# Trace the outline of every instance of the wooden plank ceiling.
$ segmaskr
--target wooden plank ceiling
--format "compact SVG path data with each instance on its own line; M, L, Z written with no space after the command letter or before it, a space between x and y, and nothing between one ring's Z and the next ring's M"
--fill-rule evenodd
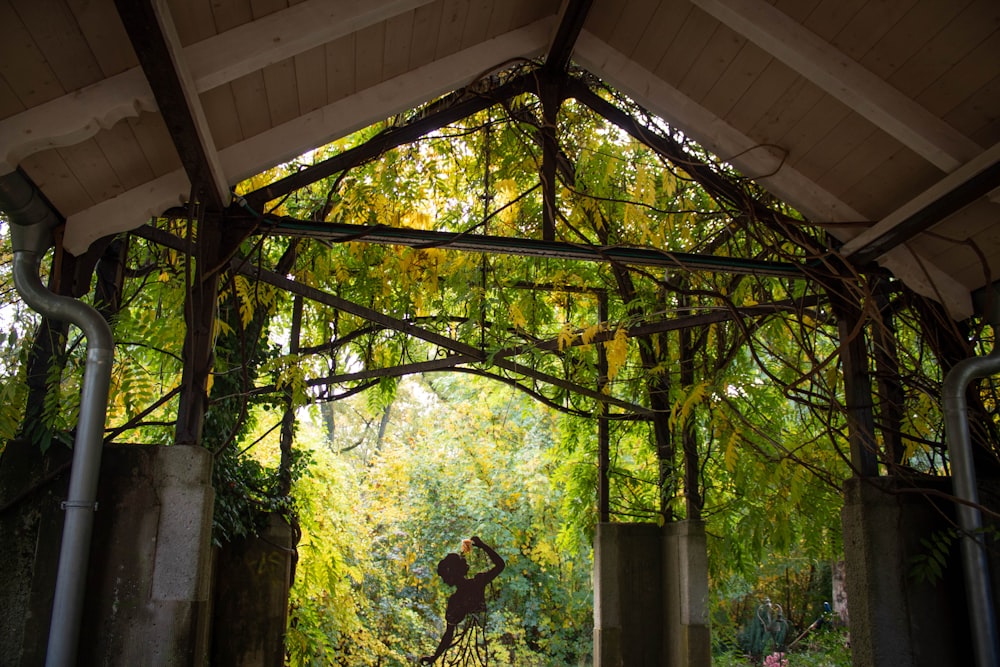
M250 175L461 87L517 59L545 58L565 12L561 0L141 0L0 0L0 175L21 168L67 221L64 242L69 251L80 254L97 238L134 227L191 197L190 160L201 160L211 185L200 197L227 201L230 187ZM846 257L882 263L918 292L938 298L959 318L972 314L970 293L996 280L1000 267L1000 2L985 0L593 0L571 60L658 114L835 234ZM167 105L187 110L182 133Z

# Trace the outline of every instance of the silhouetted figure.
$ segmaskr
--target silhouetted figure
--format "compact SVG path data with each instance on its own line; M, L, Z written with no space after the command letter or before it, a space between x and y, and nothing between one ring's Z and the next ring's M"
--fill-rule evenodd
M434 654L420 659L420 664L432 664L452 647L460 644L465 646L465 651L475 653L479 664L486 664L485 645L481 656L475 640L475 633L483 629L482 619L475 619L474 627L467 626L458 632L458 626L470 615L477 615L486 611L485 594L486 586L502 572L505 566L504 560L477 536L463 542L463 552L468 553L473 546L483 549L494 565L489 571L479 573L470 578L466 578L469 568L464 556L456 553L451 553L441 560L436 570L444 582L457 588L448 601L445 618L447 623L447 628ZM464 656L457 659L465 660Z

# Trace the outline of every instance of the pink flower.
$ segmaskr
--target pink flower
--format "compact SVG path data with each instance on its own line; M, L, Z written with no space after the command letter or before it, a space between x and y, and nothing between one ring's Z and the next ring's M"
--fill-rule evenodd
M789 667L789 663L783 652L776 652L767 656L764 660L763 667Z

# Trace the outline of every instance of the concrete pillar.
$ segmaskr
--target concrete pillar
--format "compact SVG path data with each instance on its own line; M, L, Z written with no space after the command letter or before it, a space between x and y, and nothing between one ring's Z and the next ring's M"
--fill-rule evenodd
M101 479L87 582L85 608L78 659L80 665L192 666L205 664L209 623L210 543L214 493L211 487L211 453L199 447L108 446L102 458ZM12 548L34 547L29 556L17 559L17 572L8 572L10 579L25 578L18 591L4 591L0 606L15 610L0 632L5 639L5 665L37 665L43 662L51 604L52 574L59 550L59 533L50 529L62 524L58 501L64 497L68 470L60 467L25 490L9 513L22 518Z
M845 504L842 513L849 616L854 667L920 667L926 665L937 667L956 667L973 664L957 542L939 579L932 582L916 579L914 570L920 559L931 551L923 541L938 535L947 535L954 527L951 504L920 493L913 483L882 477L848 479L844 486ZM948 492L947 480L926 483L935 491Z
M708 607L708 569L706 535L704 523L700 521L682 521L665 525L663 531L663 593L664 615L663 646L664 663L676 667L709 667L711 663L711 649Z
M663 528L652 524L598 524L595 542L594 608L595 612L594 649L595 667L631 667L637 665L669 665L673 667L710 667L711 651L708 617L708 571L704 523L697 521L667 523Z
M260 536L239 539L222 547L216 555L212 620L213 626L211 664L235 667L280 667L284 664L288 603L295 543L292 527L280 515L272 514Z
M661 609L662 588L662 565L661 530L656 524L625 524L599 523L595 536L594 563L594 667L625 667L666 664L661 660L663 619Z
M0 579L0 661L13 667L43 665L45 660L48 627L51 611L63 519L59 504L66 496L71 450L55 443L44 456L39 455L37 447L25 442L13 441L7 444L0 462L0 556L4 572Z

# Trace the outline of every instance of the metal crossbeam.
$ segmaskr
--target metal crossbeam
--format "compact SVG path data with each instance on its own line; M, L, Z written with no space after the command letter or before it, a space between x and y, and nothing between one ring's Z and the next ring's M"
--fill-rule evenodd
M597 262L615 262L632 265L670 268L718 273L805 278L804 268L798 264L733 257L666 251L648 247L588 245L544 240L412 229L399 227L355 225L329 222L313 222L288 218L267 216L260 230L272 235L320 239L332 242L360 242L421 248L444 248L474 252ZM249 216L241 216L244 224L254 222ZM237 220L231 217L227 220L232 224Z

